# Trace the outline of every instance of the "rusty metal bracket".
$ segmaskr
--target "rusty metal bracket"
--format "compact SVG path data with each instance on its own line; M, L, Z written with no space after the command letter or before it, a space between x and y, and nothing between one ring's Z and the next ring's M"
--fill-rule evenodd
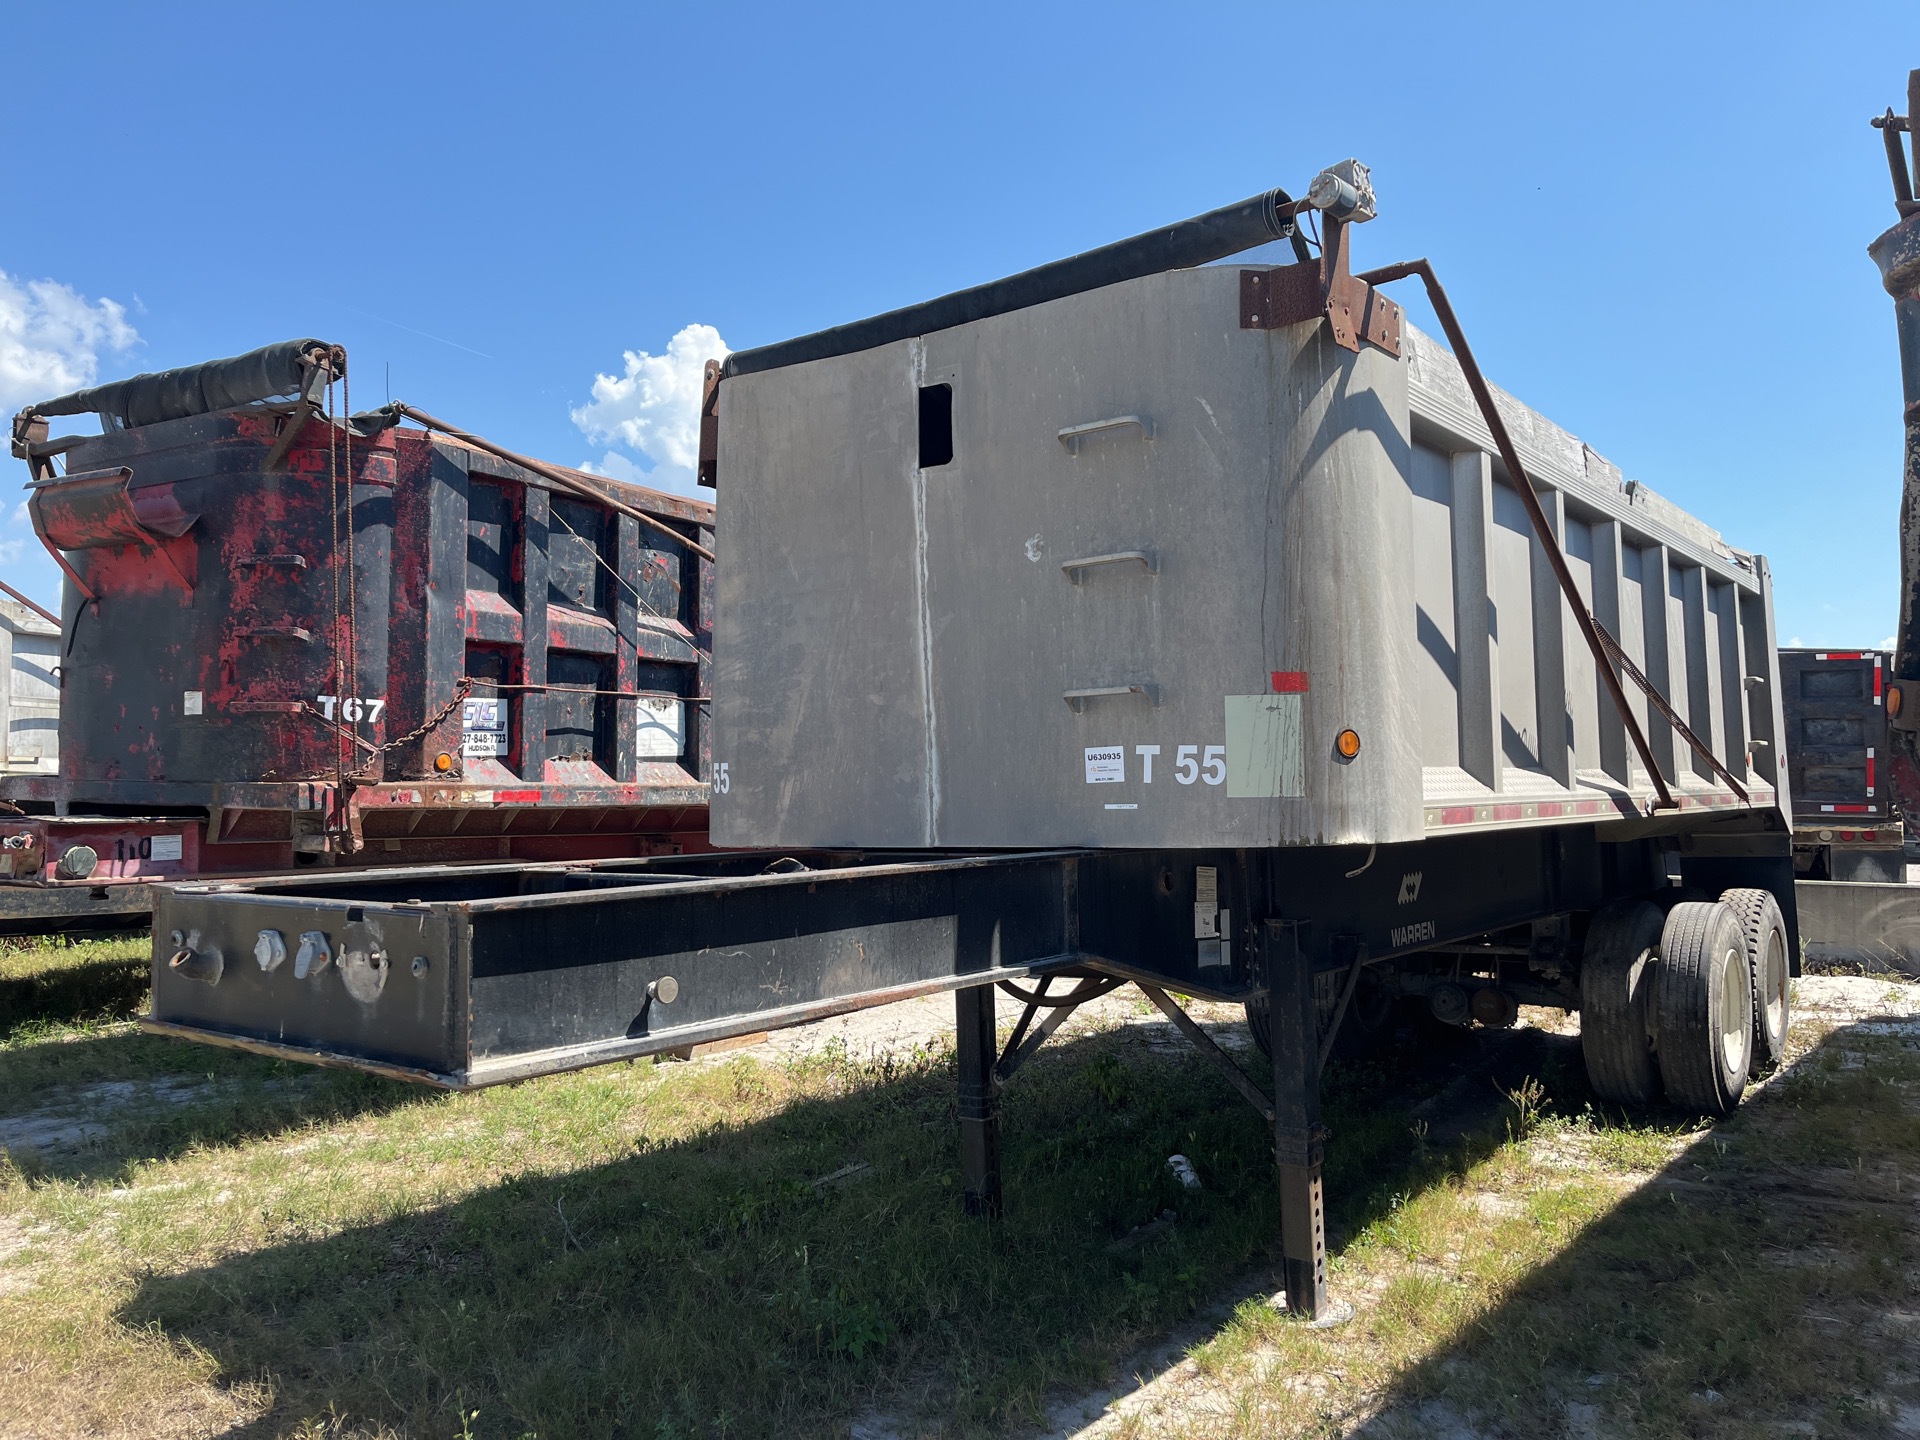
M1319 261L1241 272L1241 329L1273 329L1324 318L1336 344L1357 354L1364 341L1398 358L1402 349L1403 310L1398 304L1375 290L1364 278L1351 275L1348 268L1348 223L1328 215L1324 220L1322 252Z
M721 362L709 359L705 367L700 413L696 478L698 484L717 489L718 392L722 374Z
M293 410L287 417L262 467L263 471L272 472L277 468L306 424L323 409L326 391L336 379L344 379L346 375L346 359L344 347L320 346L309 350L301 359L305 369L301 391Z

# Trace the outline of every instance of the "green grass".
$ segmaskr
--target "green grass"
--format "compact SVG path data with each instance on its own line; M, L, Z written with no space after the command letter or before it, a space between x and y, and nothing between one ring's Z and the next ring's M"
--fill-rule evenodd
M18 1024L0 1044L0 1136L85 1127L77 1143L12 1147L0 1168L0 1434L394 1435L499 1437L844 1435L858 1416L895 1416L901 1435L1025 1434L1041 1424L1050 1398L1110 1381L1118 1361L1236 1294L1248 1299L1203 1332L1165 1407L1143 1404L1120 1421L1120 1434L1307 1436L1433 1434L1422 1407L1443 1406L1475 1435L1559 1435L1577 1406L1593 1406L1605 1434L1736 1436L1802 1416L1826 1433L1875 1434L1907 1379L1905 1332L1862 1344L1889 1310L1913 1305L1911 1207L1888 1204L1900 1165L1920 1178L1920 1054L1895 1035L1799 1032L1804 1053L1732 1121L1710 1129L1665 1116L1628 1122L1587 1103L1573 1041L1535 1035L1476 1085L1487 1123L1447 1145L1407 1110L1453 1072L1394 1061L1332 1072L1326 1097L1335 1290L1360 1310L1343 1330L1308 1331L1268 1307L1278 1218L1267 1140L1256 1117L1200 1059L1123 1025L1049 1045L1004 1092L1007 1219L992 1227L960 1213L952 1054L938 1046L869 1061L835 1048L790 1062L744 1055L703 1065L614 1067L471 1095L448 1095L143 1036L87 1004ZM1204 1188L1182 1190L1164 1164L1176 1150L1193 1159Z
M0 939L0 1043L58 1031L46 1027L125 1019L146 1003L148 938L142 935L99 940L67 940L60 936L30 941Z

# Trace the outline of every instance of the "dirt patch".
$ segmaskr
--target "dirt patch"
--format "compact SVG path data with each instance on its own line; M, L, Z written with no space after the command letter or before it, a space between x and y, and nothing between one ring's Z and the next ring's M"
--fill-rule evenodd
M206 1099L214 1092L214 1082L204 1079L164 1078L150 1080L101 1082L77 1088L60 1103L0 1117L0 1152L12 1157L75 1152L111 1130L130 1107L179 1107Z

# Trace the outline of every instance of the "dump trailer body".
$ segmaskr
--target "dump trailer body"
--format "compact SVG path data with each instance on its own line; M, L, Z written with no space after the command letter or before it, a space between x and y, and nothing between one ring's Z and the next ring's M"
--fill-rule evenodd
M1795 871L1809 880L1899 882L1905 879L1904 832L1889 780L1891 729L1886 703L1893 655L1879 650L1821 650L1794 648L1780 651L1786 753L1792 782Z
M1326 227L1321 264L1143 274L1134 262L1201 263L1220 254L1219 217L1285 234L1298 207L1280 192L1002 283L712 365L703 407L701 468L729 497L720 548L712 785L719 838L763 854L360 878L360 888L171 886L158 902L151 1030L458 1085L493 1083L746 1033L937 989L954 989L961 1167L968 1210L999 1210L997 1087L1085 1000L1130 981L1215 1063L1272 1128L1288 1306L1311 1317L1328 1308L1318 1079L1342 1033L1378 1034L1402 1000L1453 1024L1512 1025L1523 1002L1579 1009L1597 1094L1628 1104L1659 1094L1712 1114L1738 1100L1754 1049L1784 1034L1793 896L1768 571L1517 403L1479 410L1473 379L1344 262L1343 222L1373 213L1365 167L1345 161L1314 180ZM1242 1001L1271 1061L1270 1087L1256 1084L1183 1013L1173 993ZM1603 706L1616 667L1663 699ZM1003 1049L993 1022L996 985L1025 1007ZM1690 959L1647 963L1671 927ZM1667 999L1656 1027L1647 1006L1655 974Z
M1494 827L1638 818L1654 794L1451 354L1408 325L1385 343L1343 348L1324 324L1250 325L1247 270L1213 266L1130 281L861 352L757 370L725 381L718 458L730 516L721 543L715 757L727 774L714 816L719 844L1168 847L1385 844ZM1684 812L1734 807L1778 814L1785 801L1767 569L1534 412L1509 399L1502 407L1583 597L1746 794L1744 799L1635 694L1636 713Z
M66 448L66 471L31 484L27 504L37 530L66 570L59 775L0 780L0 796L29 813L0 826L28 859L14 874L42 888L100 889L210 873L261 873L315 860L351 864L607 856L704 848L711 591L712 506L572 471L573 489L460 443L402 426L361 435L256 405L114 430ZM95 897L122 910L130 897Z
M52 775L58 772L58 726L60 710L60 628L29 607L12 600L0 599L0 671L6 678L0 686L0 775ZM4 861L0 859L0 873L4 873Z

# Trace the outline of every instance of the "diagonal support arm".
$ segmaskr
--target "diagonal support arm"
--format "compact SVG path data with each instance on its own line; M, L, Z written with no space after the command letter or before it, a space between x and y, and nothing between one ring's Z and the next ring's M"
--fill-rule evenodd
M1748 794L1623 652L1617 641L1600 625L1581 596L1534 488L1447 296L1425 258L1367 271L1356 277L1370 285L1380 285L1411 276L1420 277L1493 440L1591 653L1598 671L1656 791L1655 810L1679 808L1654 758L1644 731L1628 703L1621 681L1622 668L1675 730L1745 802Z

